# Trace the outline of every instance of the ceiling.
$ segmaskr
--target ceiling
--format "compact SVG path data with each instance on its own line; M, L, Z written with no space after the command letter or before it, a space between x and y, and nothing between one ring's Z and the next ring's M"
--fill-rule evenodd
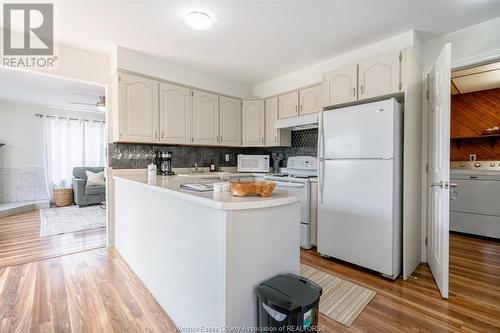
M64 80L48 76L13 70L0 69L0 100L34 104L63 109L78 111L95 112L99 112L95 104L99 100L99 96L105 95L105 91L104 87L72 81Z
M500 88L500 62L495 62L493 63L487 64L474 67L453 72L451 78L452 83L451 86L451 91L452 95L474 92L491 89Z
M205 0L201 1L185 0L133 0L125 1L103 0L99 1L55 0L55 20L56 40L66 44L110 54L116 45L166 58L179 63L238 82L249 84L257 84L383 39L411 30L420 31L425 40L500 16L500 1L496 0L292 0ZM212 29L205 31L194 31L184 23L184 15L194 10L204 10L216 19Z

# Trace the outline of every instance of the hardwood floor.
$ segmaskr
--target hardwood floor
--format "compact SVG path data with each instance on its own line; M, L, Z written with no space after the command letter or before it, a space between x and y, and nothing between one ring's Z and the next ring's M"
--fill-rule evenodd
M368 272L342 262L322 259L315 251L302 251L301 256L302 262L344 279L375 290L377 294L355 321L349 329L321 314L319 320L327 332L500 332L500 242L493 241L452 234L450 238L450 289L449 300L442 300L427 265L420 265L413 275L415 279L390 281L370 272Z
M0 332L175 332L175 326L152 296L115 251L106 249L96 249L41 261L0 269Z
M106 229L99 229L72 233L46 237L40 237L40 219L39 210L35 210L26 213L0 218L0 268L10 266L26 263L73 253L82 251L106 246Z
M20 331L54 332L176 332L173 323L118 254L112 249L101 248L30 263L0 269L0 332ZM376 291L376 295L349 329L321 314L318 322L325 332L500 332L500 242L472 238L459 235L450 235L450 300L442 300L427 266L421 265L414 274L415 279L390 281L374 274L342 262L322 259L315 251L301 251L301 262ZM27 214L24 219L33 220L36 216Z

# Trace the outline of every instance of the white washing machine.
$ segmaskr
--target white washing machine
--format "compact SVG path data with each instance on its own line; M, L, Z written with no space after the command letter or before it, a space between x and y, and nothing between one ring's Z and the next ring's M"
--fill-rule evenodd
M458 186L451 188L450 199L450 230L470 234L496 238L500 239L500 161L462 161L460 162L451 162L450 181Z

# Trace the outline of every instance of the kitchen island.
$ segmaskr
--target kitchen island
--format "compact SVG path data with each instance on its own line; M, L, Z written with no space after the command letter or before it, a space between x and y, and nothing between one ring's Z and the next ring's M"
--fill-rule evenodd
M299 273L300 217L299 198L293 194L276 190L271 197L233 197L231 193L195 192L180 189L180 184L190 182L185 177L169 176L158 176L149 179L145 176L115 176L115 246L121 255L180 329L188 331L206 328L237 327L255 327L257 323L257 305L255 290L259 283L280 273Z

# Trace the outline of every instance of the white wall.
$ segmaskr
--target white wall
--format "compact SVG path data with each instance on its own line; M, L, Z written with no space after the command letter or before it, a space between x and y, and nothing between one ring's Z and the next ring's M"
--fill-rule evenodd
M452 43L452 67L460 67L475 64L478 58L489 59L493 60L500 59L500 17L491 20L483 22L455 32L433 39L427 41L423 43L423 62L426 67L430 66L438 55L445 43Z
M252 86L236 82L211 74L202 72L191 68L162 58L156 57L125 48L118 47L114 56L116 58L111 61L116 68L127 70L191 86L219 93L237 97L248 97L252 96Z
M18 103L6 101L0 101L0 142L5 144L0 150L0 168L30 168L43 166L43 147L42 120L34 116L35 113L63 116L75 118L82 118L92 120L104 120L105 116L104 114L62 110L31 104Z
M342 67L356 63L358 61L368 59L375 56L403 48L413 46L415 39L415 35L414 31L409 31L404 33L353 51L331 58L327 60L277 78L254 86L253 92L256 97L266 97L272 95L277 94L321 81L322 73L328 72Z
M110 110L112 97L111 94L112 70L111 64L112 60L112 56L62 44L54 43L54 52L58 59L55 68L40 69L36 68L27 70L23 69L19 70L47 75L65 79L95 84L104 86L106 91L106 99L108 106L108 110ZM112 117L108 117L107 124L111 129L112 123ZM111 142L111 137L112 131L108 131L108 141ZM0 33L4 32L0 27Z

